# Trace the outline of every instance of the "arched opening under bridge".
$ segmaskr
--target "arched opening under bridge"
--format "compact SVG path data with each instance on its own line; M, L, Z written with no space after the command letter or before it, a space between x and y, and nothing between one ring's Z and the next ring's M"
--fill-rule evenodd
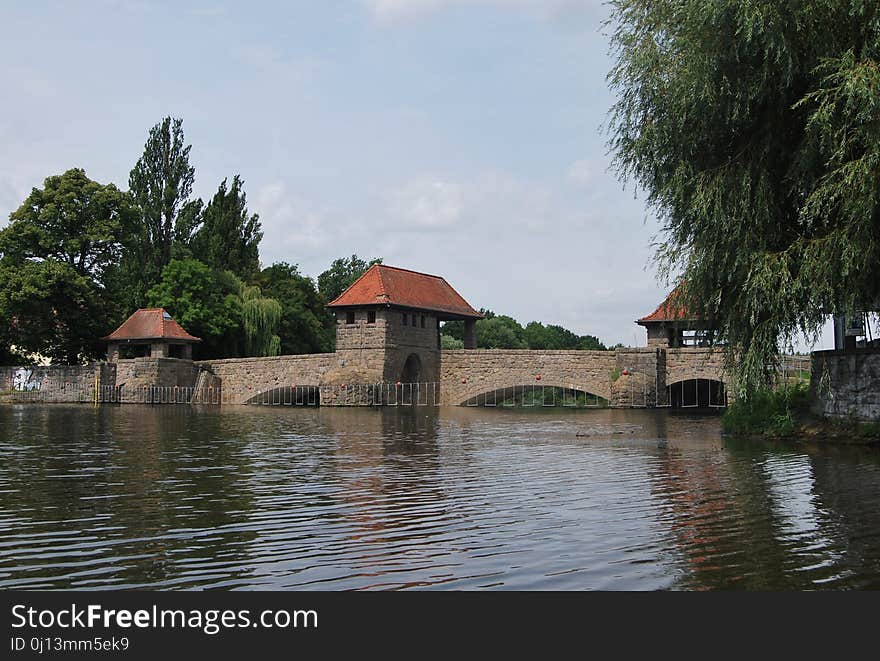
M674 409L718 409L727 407L727 393L725 385L722 381L704 378L695 378L678 381L667 386L669 406Z
M299 406L320 406L320 389L316 386L283 386L263 391L246 400L244 404L253 405L276 405Z
M484 392L471 397L460 403L461 406L480 407L516 408L603 408L609 406L609 401L584 389L535 383L535 384L512 385Z

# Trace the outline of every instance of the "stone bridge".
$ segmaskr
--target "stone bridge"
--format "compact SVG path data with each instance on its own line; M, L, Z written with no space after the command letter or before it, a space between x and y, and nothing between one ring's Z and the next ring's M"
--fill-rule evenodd
M473 350L446 350L438 352L437 379L431 380L437 399L431 402L443 405L462 405L493 393L503 393L518 387L537 386L562 388L595 396L616 407L669 406L668 386L696 379L725 382L721 351L698 348L665 349L657 348L626 348L611 351ZM196 364L212 373L222 388L222 402L229 404L242 404L266 400L266 393L286 388L313 388L369 386L390 383L382 368L386 357L386 349L360 350L354 356L349 350L333 353L206 361ZM373 365L375 378L364 380L365 365Z

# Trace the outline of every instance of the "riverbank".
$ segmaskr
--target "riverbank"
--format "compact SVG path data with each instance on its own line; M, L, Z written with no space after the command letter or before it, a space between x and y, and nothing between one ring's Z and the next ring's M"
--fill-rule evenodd
M765 390L754 393L748 402L733 402L725 413L722 422L723 431L729 435L778 440L780 439L805 442L854 445L880 445L880 422L866 422L851 418L816 416L810 412L809 389L806 383L775 390Z
M797 423L790 435L781 437L807 442L842 444L849 445L880 446L880 423L874 422L862 422L848 419L822 418L807 415Z

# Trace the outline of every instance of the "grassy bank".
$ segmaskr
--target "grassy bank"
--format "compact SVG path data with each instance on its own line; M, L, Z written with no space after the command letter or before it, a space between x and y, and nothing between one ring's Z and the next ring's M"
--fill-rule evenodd
M776 389L764 389L754 393L748 401L738 399L729 406L722 420L722 425L725 432L737 435L862 444L880 443L880 423L871 423L845 418L837 419L816 417L809 412L809 386L805 382Z

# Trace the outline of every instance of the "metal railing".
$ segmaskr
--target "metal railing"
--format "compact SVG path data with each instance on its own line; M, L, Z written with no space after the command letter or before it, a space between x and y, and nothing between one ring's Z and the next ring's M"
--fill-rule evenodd
M811 377L811 356L787 355L780 355L778 365L775 372L776 378L776 385L790 385L809 382Z
M61 378L49 368L13 368L0 370L0 401L40 403L77 403L110 404L132 403L145 404L200 404L219 405L222 400L222 389L218 387L200 385L192 386L150 386L132 387L101 384L96 374L83 374L71 380Z
M328 384L317 386L283 386L264 391L248 399L245 403L251 405L290 406L348 406L352 407L365 406L438 406L440 402L440 384L436 382L363 384Z

